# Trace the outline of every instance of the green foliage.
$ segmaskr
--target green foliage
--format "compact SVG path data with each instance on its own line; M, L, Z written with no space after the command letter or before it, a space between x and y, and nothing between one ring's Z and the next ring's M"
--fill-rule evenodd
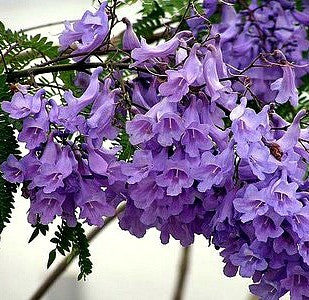
M52 264L56 258L57 252L63 255L66 255L66 253L70 252L70 260L77 256L79 260L78 264L80 268L80 273L78 276L78 280L85 279L92 271L92 263L90 259L89 244L85 232L80 223L79 223L74 227L69 227L64 221L61 226L58 226L58 231L55 232L55 237L51 239L52 243L56 244L56 247L49 254L47 268L49 268Z
M185 0L154 0L156 1L150 0L143 0L143 13L144 15L148 15L153 12L156 8L156 6L158 6L163 10L173 16L176 14L183 14L188 4L188 0L184 1Z
M48 41L46 37L41 37L41 35L29 36L22 32L12 31L10 29L6 29L3 23L0 22L0 49L5 50L5 61L8 67L13 70L18 70L23 68L35 59L43 59L43 60L55 58L58 54L58 47L54 46L52 42Z
M46 235L49 229L49 226L48 225L44 225L39 223L36 223L38 224L31 226L35 228L30 238L29 239L28 243L31 243L39 234L40 232L43 236L47 236Z
M162 26L163 19L165 15L165 12L163 8L158 5L156 1L153 1L153 5L151 10L150 11L149 9L146 17L144 12L144 16L142 18L137 21L134 25L134 29L137 35L143 37L147 40L148 40L153 37L153 33L154 31Z
M121 160L129 161L132 157L134 153L135 149L133 145L131 144L129 140L129 135L124 131L126 130L122 130L119 134L116 140L117 144L119 144L122 148L118 155L118 159Z
M301 0L296 0L295 2L296 8L297 10L302 11L303 9L303 1Z
M0 164L5 161L10 154L19 155L17 140L15 139L13 127L10 123L8 119L7 114L2 111L0 106ZM4 180L0 173L0 235L3 230L6 224L10 222L11 214L14 207L14 199L13 195L16 191L17 185L8 182ZM3 67L0 66L0 102L10 97L10 92L8 87L6 83L6 77L3 73Z

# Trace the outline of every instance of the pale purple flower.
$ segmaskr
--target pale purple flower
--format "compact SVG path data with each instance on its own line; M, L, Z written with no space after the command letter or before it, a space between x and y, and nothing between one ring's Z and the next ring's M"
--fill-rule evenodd
M133 185L130 189L130 195L134 202L134 204L137 208L144 209L148 207L157 199L159 200L163 198L165 194L165 190L156 183L156 179L150 172L149 176L143 179L137 184Z
M132 163L124 164L121 166L122 173L129 177L127 181L129 184L133 184L139 182L143 179L147 177L150 171L154 168L154 164L152 155L151 151L147 150L137 150L134 155L133 161Z
M282 287L290 291L291 299L305 299L309 297L309 288L308 290L309 282L309 276L307 271L303 270L301 266L295 266L289 270L288 276L287 278L282 280L281 283Z
M64 98L67 103L67 106L58 106L55 101L51 101L52 108L49 114L50 121L55 123L60 124L70 131L75 131L79 127L85 122L83 117L79 114L84 108L92 103L96 98L98 96L100 84L98 77L102 71L102 67L98 67L98 68L94 70L90 78L89 84L87 88L83 94L80 98L76 98L71 91L64 92Z
M239 272L242 277L249 277L253 276L256 271L262 271L266 269L268 265L266 261L261 254L259 254L258 243L252 244L254 245L249 246L245 242L238 253L231 255L230 259L233 265L237 266L241 267L240 268Z
M107 203L105 193L101 189L99 185L94 182L94 180L81 180L81 188L79 193L78 193L76 201L77 205L81 209L80 213L79 218L86 219L86 222L90 225L103 226L104 222L102 218L104 216L110 216L114 215L115 211L114 207Z
M200 181L198 188L199 192L204 192L210 189L215 185L219 185L223 183L231 172L233 168L233 153L232 148L228 147L221 153L217 155L213 155L210 151L205 151L202 155L201 160L201 164L195 168L193 174L194 178Z
M301 209L302 205L296 198L296 192L298 188L298 184L294 182L289 183L287 179L287 172L283 170L281 178L274 182L270 190L270 195L267 201L268 204L271 205L278 214L283 216L292 214L297 212Z
M20 132L18 136L18 140L21 142L25 142L26 143L26 147L31 150L34 149L47 140L47 133L49 129L49 121L47 112L45 106L45 102L42 102L42 106L39 113L34 116L35 117L30 117L30 116L25 119L24 119L22 132Z
M276 238L280 236L281 236L284 231L281 227L282 222L284 218L280 216L274 212L270 210L265 214L260 216L257 216L253 221L253 227L254 227L257 240L264 242L267 242L268 238Z
M254 175L256 175L260 180L264 180L265 178L265 174L270 174L275 172L277 168L277 164L271 160L270 151L267 147L258 142L259 143L253 143L249 146L247 159L251 169Z
M129 51L140 47L140 42L136 34L133 29L131 22L126 18L123 18L122 21L123 22L126 24L126 29L123 35L122 46L123 44L123 50L129 50Z
M34 95L27 94L23 94L20 92L15 93L13 96L11 101L3 101L1 104L2 109L6 112L9 113L9 116L14 119L19 119L27 117L31 114L36 114L40 112L41 108L42 99L45 94L45 90L41 89Z
M309 205L305 205L307 206L302 207L299 212L295 213L293 216L288 218L289 221L292 226L293 229L297 234L300 238L307 238L309 235Z
M241 218L242 222L247 222L252 220L259 216L263 215L267 212L269 208L266 203L267 197L267 193L264 189L260 190L253 184L249 184L245 191L245 193L243 197L236 198L233 202L235 208L238 212L242 213Z
M166 42L158 45L156 46L149 46L144 38L141 39L141 45L139 48L135 48L132 52L132 57L135 61L134 66L138 65L148 60L155 58L164 58L175 53L180 44L182 39L188 38L192 36L192 33L189 31L182 31L178 33L173 37L173 38Z
M59 217L62 213L62 205L65 199L65 195L61 194L57 192L48 193L44 193L43 190L39 190L36 194L34 199L31 200L30 204L30 208L28 216L28 221L32 224L36 224L39 217L39 222L46 225L52 222L57 214Z
M199 47L199 44L194 44L189 55L184 64L183 68L178 70L170 70L166 71L168 78L167 82L162 83L159 88L160 95L167 97L168 101L174 102L178 102L189 92L189 88L196 80L201 74L202 70L202 65L197 55L197 51Z
M290 101L290 102L293 106L297 106L298 104L298 93L295 82L295 73L291 66L284 66L283 68L282 66L283 73L283 77L278 79L274 82L271 85L271 89L277 91L278 91L278 93L275 99L276 103L284 103Z
M49 193L53 192L60 187L64 187L64 183L63 180L71 174L74 166L74 162L72 156L70 147L66 146L59 155L56 159L56 164L50 163L46 163L42 164L39 170L39 174L35 177L33 182L34 186L43 187L44 193Z
M89 53L103 45L104 40L108 33L109 28L108 21L108 17L106 13L106 9L107 1L104 1L96 13L91 13L90 11L86 11L81 20L79 20L72 24L68 22L65 22L65 29L59 38L60 48L62 51L70 47L76 48L73 52L75 54L79 53L84 55L76 59L77 61L82 59L85 54L83 53Z
M10 154L6 161L1 164L1 171L3 174L3 178L8 181L12 183L20 183L24 181L25 179L25 170L26 172L24 165L12 154Z
M159 186L163 187L167 187L167 195L173 196L177 196L181 193L183 189L191 187L194 181L193 176L192 178L190 167L188 161L177 161L169 160L167 163L166 168L162 175L157 176L156 181Z
M183 120L177 114L173 113L166 113L161 116L159 122L155 125L154 129L154 133L156 133L158 142L164 147L172 145L174 141L178 141L182 138L181 137L184 132L184 127Z

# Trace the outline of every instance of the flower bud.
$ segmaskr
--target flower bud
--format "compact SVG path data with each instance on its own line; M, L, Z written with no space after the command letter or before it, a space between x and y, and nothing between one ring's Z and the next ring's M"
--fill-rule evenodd
M132 50L135 48L141 47L140 46L140 42L136 34L133 29L131 22L126 18L124 18L123 17L122 22L126 24L127 28L124 33L123 38L123 50Z

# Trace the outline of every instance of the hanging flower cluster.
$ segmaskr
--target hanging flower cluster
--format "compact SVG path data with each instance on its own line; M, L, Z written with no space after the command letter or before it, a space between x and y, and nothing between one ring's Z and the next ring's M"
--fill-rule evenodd
M85 220L89 225L104 225L103 217L114 215L117 207L121 202L126 201L125 211L119 216L119 227L138 237L143 237L148 229L155 227L160 231L162 243L167 243L172 236L184 246L192 245L196 234L203 235L220 251L225 263L224 273L228 276L252 277L254 283L249 290L263 299L278 299L289 291L292 299L309 299L309 201L307 171L309 131L301 126L306 110L299 110L292 123L287 122L276 112L277 106L288 101L295 107L298 102L297 86L300 78L308 69L297 66L304 63L301 53L308 45L305 35L306 16L284 5L283 1L269 1L261 6L254 2L247 10L236 13L232 6L223 5L222 22L212 28L212 33L203 43L198 43L192 31L176 31L171 39L154 46L137 37L129 21L124 19L127 28L123 36L123 51L131 58L126 70L133 76L127 76L120 70L102 78L103 67L96 68L91 75L80 73L75 84L82 83L84 93L77 99L71 91L63 93L64 104L47 98L43 89L31 95L24 89L14 94L10 102L3 102L2 109L10 114L10 118L23 120L23 127L17 138L30 152L18 161L12 154L1 168L4 178L11 182L23 183L24 196L30 199L28 219L31 224L50 224L58 215L70 226L75 226L78 219ZM109 33L108 17L103 3L96 14L86 12L82 19L72 25L68 23L60 39L62 50L72 46L78 61L100 47ZM111 145L124 131L135 151L131 161L119 160L120 147ZM217 2L213 1L205 6L207 18L216 10Z

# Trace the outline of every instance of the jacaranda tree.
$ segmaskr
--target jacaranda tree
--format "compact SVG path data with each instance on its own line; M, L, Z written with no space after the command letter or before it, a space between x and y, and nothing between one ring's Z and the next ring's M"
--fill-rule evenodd
M29 200L28 221L34 229L30 241L48 231L48 226L56 219L62 219L51 242L55 245L49 255L48 266L52 264L57 254L69 254L69 259L61 266L62 270L76 255L80 269L79 280L92 272L88 242L100 229L87 238L83 224L101 227L117 216L120 228L142 239L149 227L159 229L162 244L166 244L172 236L184 247L193 244L195 235L202 235L219 251L225 264L224 275L234 277L238 273L253 280L250 291L264 300L276 300L289 293L292 300L309 300L309 196L308 163L309 159L308 100L308 49L309 1L270 0L234 1L213 0L195 1L171 0L143 1L139 20L135 23L117 17L117 8L139 2L135 0L113 1L98 3L96 12L86 11L80 20L66 23L57 47L40 35L29 36L23 31L13 32L0 23L0 46L1 50L0 77L1 104L0 119L0 151L2 177L0 181L0 232L9 221L17 188L21 187L22 195ZM21 156L17 146L23 142L28 153ZM114 28L121 23L124 31L116 36Z

